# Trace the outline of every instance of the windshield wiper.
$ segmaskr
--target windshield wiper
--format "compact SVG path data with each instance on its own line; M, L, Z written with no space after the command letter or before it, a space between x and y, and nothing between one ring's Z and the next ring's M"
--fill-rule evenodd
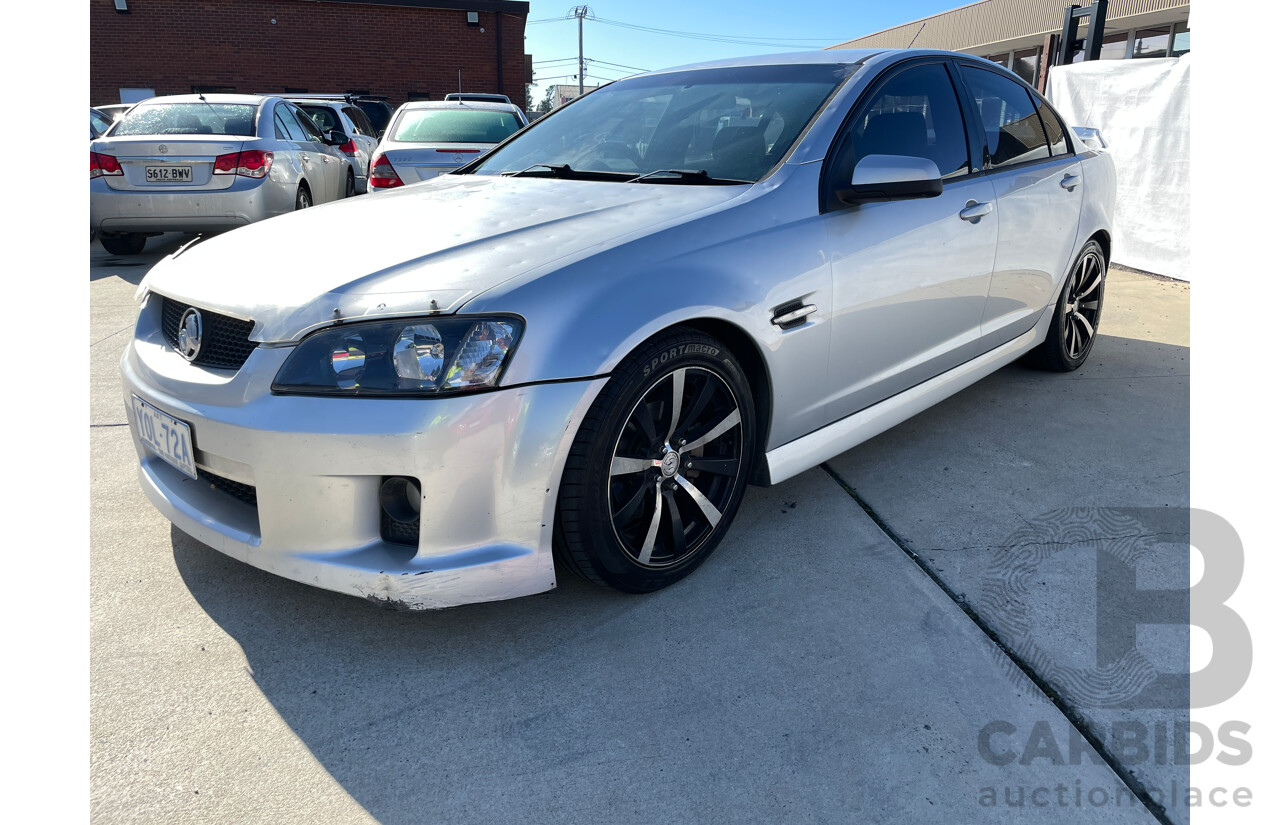
M719 185L752 184L753 181L725 178L710 177L706 170L674 169L660 169L631 178L628 183L644 182L649 183L684 184L706 184ZM663 175L675 176L667 178L656 177Z
M631 173L572 169L568 164L535 164L518 171L500 173L505 177L535 176L588 181L625 181L634 177Z
M562 178L567 178L571 177L575 174L568 164L540 164L532 165L521 170L513 172L505 172L502 176L509 177L519 177L528 174L539 174L533 170L548 170L551 177Z

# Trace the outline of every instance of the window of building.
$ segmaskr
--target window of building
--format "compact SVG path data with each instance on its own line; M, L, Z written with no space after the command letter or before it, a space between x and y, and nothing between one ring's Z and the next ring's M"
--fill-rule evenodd
M1013 63L1012 68L1015 73L1026 82L1034 87L1037 83L1040 65L1040 47L1022 50L1013 53Z
M982 58L1001 66L1008 68L1009 65L1010 53L1005 53L985 56Z
M219 85L192 84L191 89L193 94L235 93L235 86Z
M1170 36L1170 26L1157 28L1138 30L1135 34L1133 53L1133 58L1163 58L1168 56Z
M1129 32L1123 32L1104 36L1099 59L1110 60L1126 59L1128 52Z
M428 92L416 91L408 91L406 98L409 101L420 101L431 100L431 96Z
M1051 157L1044 129L1029 93L1014 81L996 73L965 65L960 68L968 90L972 96L986 135L989 164L993 168Z

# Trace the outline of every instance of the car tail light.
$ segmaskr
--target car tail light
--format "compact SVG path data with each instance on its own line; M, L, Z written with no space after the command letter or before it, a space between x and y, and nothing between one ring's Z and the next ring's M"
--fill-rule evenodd
M217 175L222 174L235 174L240 152L218 155L215 160L213 174Z
M215 160L213 174L231 174L253 178L263 178L269 173L273 160L273 152L258 150L247 150L236 153L231 153L217 156Z
M92 152L90 152L90 179L102 176L118 176L123 174L122 168L117 158L114 156Z
M253 178L264 178L268 174L273 162L273 153L269 151L257 150L247 150L240 153L236 175Z
M382 153L378 153L375 157L372 164L369 184L376 188L389 188L402 186L403 182L387 157Z
M342 152L349 155L355 155L358 150L353 140L350 139L338 148Z

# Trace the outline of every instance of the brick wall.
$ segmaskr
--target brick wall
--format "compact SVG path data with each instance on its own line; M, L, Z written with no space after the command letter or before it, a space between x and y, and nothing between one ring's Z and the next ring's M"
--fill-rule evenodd
M479 27L467 26L465 10L302 0L129 0L130 14L116 13L113 0L90 0L90 103L117 103L121 87L153 88L157 95L191 93L193 85L228 87L239 93L280 92L289 89L323 92L363 91L388 96L393 106L405 101L411 93L437 99L458 90L458 70L462 71L462 91L505 93L517 106L524 103L524 30L528 6L520 13L479 11ZM502 80L499 85L498 50L499 24L501 28Z

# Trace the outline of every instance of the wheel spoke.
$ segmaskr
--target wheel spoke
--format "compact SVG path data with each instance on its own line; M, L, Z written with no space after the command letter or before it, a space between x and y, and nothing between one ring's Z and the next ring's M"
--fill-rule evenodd
M1078 335L1078 329L1074 322L1074 315L1067 318L1067 336L1066 346L1068 354L1071 358L1075 358L1077 354L1078 350L1076 343Z
M638 560L640 564L645 565L649 564L654 550L656 537L661 519L662 507L662 497L660 493L660 481L659 486L655 488L655 502L654 513L647 532Z
M669 428L665 439L668 444L675 431L680 417L684 392L684 386L686 370L682 368L672 372L672 403Z
M1094 328L1084 316L1078 312L1074 313L1074 317L1081 325L1082 323L1085 333L1085 341L1093 337L1094 333Z
M1099 286L1102 281L1102 277L1100 274L1094 278L1088 287L1076 294L1076 300L1079 300L1089 295Z
M686 540L684 528L677 504L674 499L674 493L669 490L664 490L662 495L666 500L668 516L671 524L672 534L672 544L673 558L678 559L683 556L686 550Z
M724 460L689 457L686 461L686 469L719 475L732 476L737 473L739 462L735 459L724 459Z
M1081 309L1085 309L1095 311L1099 308L1099 302L1095 300L1095 301L1080 302L1079 306Z
M717 525L721 517L720 511L687 479L680 475L675 475L675 480L690 496L700 509L713 528Z
M649 487L648 483L641 483L638 487L636 492L632 497L614 516L614 521L619 530L630 522L644 500Z
M610 474L615 476L642 472L660 463L650 459L621 457L615 456L612 462Z
M712 441L724 434L739 423L741 419L739 410L735 408L732 412L705 434L681 448L681 454L691 451Z

